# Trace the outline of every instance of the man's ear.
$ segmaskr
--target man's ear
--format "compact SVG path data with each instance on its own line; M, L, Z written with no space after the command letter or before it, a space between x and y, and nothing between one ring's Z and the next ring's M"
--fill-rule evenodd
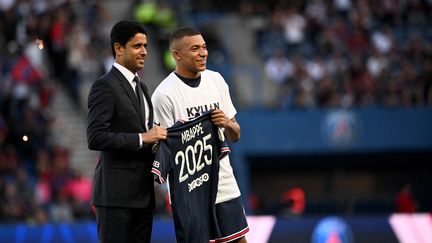
M172 55L175 60L180 60L181 56L180 58L179 51L177 50L172 50Z
M121 55L123 50L122 46L118 43L116 43L118 42L114 43L114 48L116 55Z

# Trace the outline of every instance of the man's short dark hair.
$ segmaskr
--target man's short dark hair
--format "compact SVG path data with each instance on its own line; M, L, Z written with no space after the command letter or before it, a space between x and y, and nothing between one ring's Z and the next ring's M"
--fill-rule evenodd
M113 56L115 59L115 54L114 43L118 43L122 46L126 46L126 43L138 33L141 33L147 36L147 32L144 26L138 22L126 20L121 20L123 21L118 22L112 27L110 36L111 40L111 47Z
M176 30L170 35L169 40L169 47L171 48L173 42L186 36L191 36L200 35L201 33L197 30L191 27L185 26L187 27L182 27Z

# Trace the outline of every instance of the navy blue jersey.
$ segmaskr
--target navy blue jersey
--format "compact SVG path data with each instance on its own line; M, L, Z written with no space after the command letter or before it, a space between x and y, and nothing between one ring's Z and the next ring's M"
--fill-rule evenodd
M220 129L212 124L210 113L207 113L191 121L185 122L178 122L168 129L168 135L166 140L160 141L153 166L152 171L155 175L155 180L162 185L168 178L170 199L173 215L176 237L178 242L192 242L196 243L207 242L218 237L219 233L215 212L215 205L218 183L219 161L221 158L229 153L229 149L223 138L223 134Z

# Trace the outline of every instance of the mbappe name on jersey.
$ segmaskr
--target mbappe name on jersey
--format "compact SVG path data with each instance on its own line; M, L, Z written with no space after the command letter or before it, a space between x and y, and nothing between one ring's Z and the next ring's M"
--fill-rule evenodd
M181 134L182 144L183 144L196 137L197 136L201 135L204 133L203 128L201 123L200 123L196 125L181 133L183 134Z

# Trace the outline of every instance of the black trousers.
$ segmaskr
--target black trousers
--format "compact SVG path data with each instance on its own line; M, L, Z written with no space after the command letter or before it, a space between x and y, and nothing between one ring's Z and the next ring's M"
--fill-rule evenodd
M136 208L104 207L96 206L96 214L98 237L100 243L150 243L151 239L153 220L153 210L150 209Z

